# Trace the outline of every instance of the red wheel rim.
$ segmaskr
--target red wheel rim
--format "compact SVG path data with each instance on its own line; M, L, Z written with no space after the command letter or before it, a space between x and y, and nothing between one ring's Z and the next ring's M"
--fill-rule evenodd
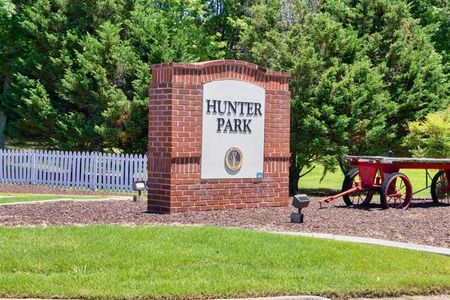
M406 176L400 175L392 178L389 183L385 192L386 194L386 202L388 207L399 208L405 209L409 207L411 201L412 195L412 187L410 182Z
M357 205L366 204L365 201L373 192L365 190L363 191L355 192L350 194L349 197L354 205ZM359 175L357 175L353 183L353 187L357 187L355 186L360 185L363 183L360 180Z
M438 179L436 182L436 195L437 197L439 202L444 203L450 204L450 189L448 180L445 173L443 173Z

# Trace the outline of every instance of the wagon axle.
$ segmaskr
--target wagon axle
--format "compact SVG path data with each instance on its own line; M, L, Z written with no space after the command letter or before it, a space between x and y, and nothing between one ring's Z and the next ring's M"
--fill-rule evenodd
M361 183L360 181L356 181L354 187L351 188L338 194L327 197L325 200L319 201L320 208L322 208L322 202L329 203L336 200L341 197L349 195L356 192L360 192L364 190L361 185Z

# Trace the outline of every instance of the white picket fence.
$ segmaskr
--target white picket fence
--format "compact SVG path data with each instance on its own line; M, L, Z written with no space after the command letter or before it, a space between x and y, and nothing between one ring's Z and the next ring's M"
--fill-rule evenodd
M102 153L92 152L42 151L18 150L0 150L0 183L28 184L79 189L85 189L111 191L132 191L132 182L142 180L147 181L147 157L144 155L138 155Z

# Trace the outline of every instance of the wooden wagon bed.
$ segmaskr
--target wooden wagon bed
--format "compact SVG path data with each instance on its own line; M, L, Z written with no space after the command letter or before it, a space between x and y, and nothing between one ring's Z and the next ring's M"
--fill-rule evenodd
M344 156L344 159L348 161L352 165L356 165L360 162L365 162L379 164L392 164L401 166L401 168L409 168L432 169L443 169L450 168L450 158L419 158L397 157L368 156Z

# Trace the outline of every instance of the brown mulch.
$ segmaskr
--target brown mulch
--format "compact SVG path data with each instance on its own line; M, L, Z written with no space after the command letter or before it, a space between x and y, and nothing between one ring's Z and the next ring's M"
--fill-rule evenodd
M84 195L123 195L123 193L115 193L100 191L95 191L84 189L68 189L52 187L32 185L12 184L8 184L2 183L0 186L0 193L20 193L29 194L27 193L34 194L51 194Z
M384 210L375 204L367 209L344 207L341 199L326 208L319 209L318 198L313 198L309 208L304 209L305 217L305 223L301 224L290 223L290 217L291 208L265 208L181 213L167 215L147 213L146 202L119 201L69 202L69 201L0 206L0 226L36 226L81 224L119 224L132 225L155 224L205 224L218 226L252 228L275 231L314 232L377 238L403 242L408 242L450 248L450 206L434 206L431 200L414 202L408 210L390 209Z

